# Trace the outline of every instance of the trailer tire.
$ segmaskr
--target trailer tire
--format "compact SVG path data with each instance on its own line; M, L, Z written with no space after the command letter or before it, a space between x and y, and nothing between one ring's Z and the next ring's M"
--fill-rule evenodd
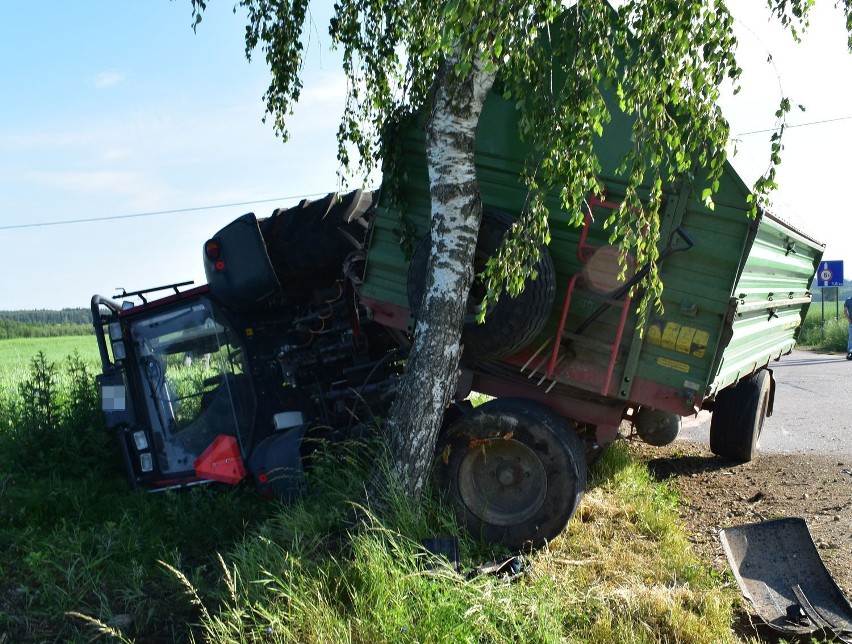
M753 460L759 452L759 441L765 419L769 410L772 381L771 372L767 369L762 369L754 374L741 380L737 385L724 389L717 394L711 420L710 435L710 447L712 452L719 456L745 462Z
M503 293L494 307L486 313L484 324L478 324L476 318L486 290L477 277L488 258L496 252L515 218L504 212L484 211L477 242L474 268L476 275L467 300L467 307L462 333L462 341L465 359L492 360L512 355L530 344L542 330L550 316L554 304L556 275L553 261L546 247L540 248L540 258L536 266L537 278L526 281L523 291L516 298ZM427 234L420 240L413 253L408 272L407 291L410 310L415 319L419 316L426 285L426 274L431 245L431 235Z
M491 542L499 542L514 550L539 547L560 534L578 507L585 489L587 468L584 447L568 421L540 403L518 398L506 398L489 401L451 424L439 437L435 473L436 487L453 506L460 521L473 536Z

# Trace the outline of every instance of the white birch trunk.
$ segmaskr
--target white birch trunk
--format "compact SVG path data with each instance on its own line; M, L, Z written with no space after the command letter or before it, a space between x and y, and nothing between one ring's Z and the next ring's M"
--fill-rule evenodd
M460 340L467 295L473 279L473 259L482 210L474 162L476 128L483 105L494 81L494 74L485 71L482 61L477 61L466 78L459 81L452 72L454 61L449 60L437 79L433 109L427 128L426 147L431 197L431 229L432 247L426 275L426 288L413 346L397 396L389 415L388 428L391 476L413 497L419 497L427 481L444 410L453 397L459 376Z

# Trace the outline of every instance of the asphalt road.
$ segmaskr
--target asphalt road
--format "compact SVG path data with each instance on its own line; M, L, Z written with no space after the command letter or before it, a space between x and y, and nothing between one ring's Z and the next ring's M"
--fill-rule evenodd
M852 361L847 361L844 354L822 354L798 350L770 364L776 381L776 390L773 415L766 419L760 441L760 450L765 453L784 453L836 455L852 456ZM679 439L688 439L709 444L710 413L702 411L697 417L685 419Z

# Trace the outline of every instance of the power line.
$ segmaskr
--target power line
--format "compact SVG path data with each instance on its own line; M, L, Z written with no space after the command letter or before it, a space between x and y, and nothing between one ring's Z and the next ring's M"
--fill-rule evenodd
M785 125L785 129L789 129L808 126L824 124L852 119L852 115L834 118L798 124ZM737 134L736 137L740 137L755 134L773 132L777 131L779 128L770 128Z
M46 227L124 219L148 217L169 214L177 214L190 212L235 207L274 202L278 202L322 196L328 193L315 193L311 194L249 201L194 207L118 215L59 221L38 222L32 223L4 225L0 226L0 230Z
M136 218L200 211L291 200L322 196L327 193L313 193L310 194L231 203L147 212L59 221L38 222L22 224L0 225L0 230L5 230L46 227ZM785 125L785 129L789 129L838 122L852 119L852 115L791 125ZM734 138L763 133L775 132L779 128L769 128L736 134Z

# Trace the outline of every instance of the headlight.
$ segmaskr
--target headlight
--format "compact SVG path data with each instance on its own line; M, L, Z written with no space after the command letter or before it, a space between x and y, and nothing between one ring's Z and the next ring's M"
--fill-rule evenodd
M108 330L110 339L114 341L122 339L122 334L121 327L119 322L111 322L108 326Z
M151 472L153 469L153 461L152 454L147 452L140 455L140 466L142 472Z
M137 449L140 452L148 448L148 443L146 434L142 429L133 433L133 439Z
M111 344L113 357L115 361L123 361L126 357L126 352L125 347L123 342L119 340Z

